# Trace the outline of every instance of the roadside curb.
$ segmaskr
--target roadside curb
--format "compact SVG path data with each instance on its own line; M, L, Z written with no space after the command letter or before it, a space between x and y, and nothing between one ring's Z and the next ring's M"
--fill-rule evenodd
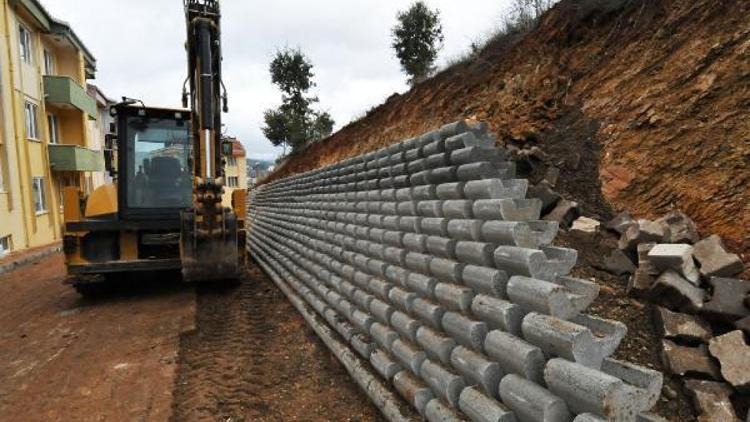
M4 260L0 259L0 275L2 275L24 266L38 262L48 256L61 251L62 249L62 245L58 243L46 247L42 247L35 251L23 254L16 259L11 255L6 258L10 262L3 262Z

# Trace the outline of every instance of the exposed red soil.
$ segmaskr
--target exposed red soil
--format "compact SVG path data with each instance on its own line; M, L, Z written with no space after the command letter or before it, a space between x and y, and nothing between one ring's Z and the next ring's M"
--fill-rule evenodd
M62 255L58 253L44 259L37 264L25 266L0 276L0 404L0 420L51 421L150 420L166 420L171 412L172 400L172 386L174 382L180 333L192 327L195 306L193 290L184 286L163 282L153 286L138 286L92 299L83 299L70 287L62 284L65 271Z
M750 100L750 2L721 0L640 0L626 2L622 9L608 14L598 11L583 13L577 6L583 2L563 0L544 16L537 28L520 38L507 37L489 45L476 59L454 66L400 95L395 95L360 120L284 162L269 180L289 175L383 147L460 118L472 118L488 122L491 130L499 134L501 142L539 143L544 150L545 134L574 109L580 118L600 123L593 139L601 148L601 164L596 170L605 197L614 210L626 209L638 217L654 218L677 206L697 221L701 232L722 234L732 249L743 252L746 262L750 255L750 119L746 118Z

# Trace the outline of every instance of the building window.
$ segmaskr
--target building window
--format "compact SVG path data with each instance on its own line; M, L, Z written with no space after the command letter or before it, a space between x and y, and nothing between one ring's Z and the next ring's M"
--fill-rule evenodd
M59 132L58 129L58 125L57 116L50 114L46 117L48 117L49 143L52 144L59 144L58 136Z
M45 193L44 178L40 177L32 177L33 189L33 197L35 209L36 214L40 214L46 212L47 210L45 198Z
M236 176L229 176L227 180L228 184L228 188L229 187L235 188L239 186L238 181L238 177Z
M236 166L237 164L236 157L232 156L228 156L230 157L227 157L227 165L230 166Z
M26 133L28 139L37 140L39 139L38 132L37 113L38 107L36 104L26 101L25 106L25 111Z
M32 41L31 32L24 25L19 25L19 40L20 52L21 60L27 63L33 63L33 56Z
M11 251L12 247L12 243L11 236L8 235L0 237L0 257L3 256Z
M55 73L55 66L54 57L50 51L46 49L44 51L44 69L45 75L54 75Z

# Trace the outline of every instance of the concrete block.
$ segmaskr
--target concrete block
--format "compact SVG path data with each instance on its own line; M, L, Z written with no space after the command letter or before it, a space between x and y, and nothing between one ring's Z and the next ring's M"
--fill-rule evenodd
M369 333L371 326L375 322L374 318L370 315L357 309L356 309L351 312L351 320L354 325L360 330L365 333Z
M677 273L671 270L668 270L658 277L647 294L650 299L656 303L671 309L678 309L693 313L702 308L704 299L706 294L704 290L696 287Z
M386 268L385 277L386 280L397 285L401 287L406 287L406 282L409 272L403 268L393 265L391 265Z
M457 176L457 166L451 166L449 167L443 167L429 170L427 174L426 179L429 184L440 184L454 182L458 181Z
M407 250L399 248L391 247L385 247L383 254L383 260L388 263L399 266L404 266Z
M535 313L530 313L523 318L522 331L524 339L540 348L548 358L561 357L591 368L599 368L604 358L611 354L625 335L626 327L619 322L609 321L587 316L576 318L576 322L566 321L552 316Z
M421 233L427 235L447 237L448 233L447 227L448 225L448 219L444 218L423 218L421 221Z
M502 160L505 157L501 150L494 148L487 148L480 146L473 146L451 151L449 160L452 165L462 165L480 162L490 162Z
M406 266L409 270L425 274L429 274L429 262L434 258L430 255L412 252L408 252L405 258L405 262Z
M370 304L370 311L375 318L380 322L387 325L390 324L391 317L395 310L392 306L378 299L374 299Z
M541 349L511 334L497 330L492 330L487 335L485 341L484 348L487 355L499 363L502 370L506 373L512 373L517 374L533 382L538 384L543 382L543 374L545 362L545 358Z
M550 391L564 400L572 412L579 413L593 413L610 420L632 420L635 415L650 408L658 397L661 386L661 375L652 371L641 370L641 379L636 375L636 368L628 368L624 369L615 362L606 362L607 368L615 372L622 370L622 375L631 376L630 380L623 380L613 375L558 358L550 360L546 365L544 373L547 384ZM653 387L658 386L658 390L653 395ZM639 383L633 385L630 381Z
M456 259L461 262L467 264L485 267L492 267L494 263L494 251L496 246L491 243L470 241L459 241L455 243L455 251Z
M507 298L506 289L508 278L507 274L503 271L493 268L471 265L466 265L463 270L462 275L462 280L465 285L472 288L479 293L485 294L491 296L501 298Z
M400 217L395 215L388 215L384 215L382 221L382 227L384 230L395 231L400 231L399 223ZM395 202L394 204L394 214L395 214Z
M706 343L714 336L711 328L707 322L695 316L679 313L672 312L665 308L656 306L654 312L654 317L656 329L660 336L686 344L695 344Z
M521 333L521 325L525 313L519 305L509 302L505 300L483 294L479 294L474 297L471 304L471 312L476 316L487 323L489 329L493 330L497 329L519 336Z
M606 223L605 227L610 230L614 231L622 235L623 235L628 228L632 226L637 226L638 223L632 217L629 213L625 211L618 214L613 219Z
M435 185L424 185L420 186L416 186L412 188L413 200L417 201L421 201L434 200L439 199L436 193L436 189L437 189Z
M614 249L605 259L603 263L603 268L612 274L616 275L633 274L636 272L637 268L628 256L621 249Z
M693 251L693 255L700 265L700 273L708 277L714 276L719 277L729 277L738 274L744 270L744 265L738 255L727 252L719 235L713 235L696 243Z
M560 277L555 282L551 282L522 276L513 276L508 281L506 291L508 298L513 302L521 306L527 312L537 312L555 316L566 320L574 317L589 306L598 295L598 286L594 283L568 277Z
M399 339L394 342L391 351L394 357L407 369L418 375L422 364L427 357L426 353L413 345Z
M426 242L427 249L429 253L435 256L443 258L456 259L456 241L453 239L437 236L428 236Z
M422 274L413 272L408 275L406 283L406 287L423 297L428 298L435 298L435 288L439 282L433 277L426 276Z
M475 146L487 148L494 147L494 140L488 137L477 137L473 132L466 132L446 139L445 142L445 147L447 151L452 151L463 148Z
M404 201L397 203L397 211L398 215L403 216L418 216L417 209L417 202L413 201Z
M475 294L473 289L455 284L447 283L438 283L435 288L434 292L436 300L447 309L453 311L464 312L468 311L471 306Z
M692 219L682 212L678 210L673 210L664 216L656 220L655 222L663 226L665 233L665 241L669 243L687 243L692 244L698 242L700 238L699 237L696 226Z
M367 336L360 334L354 334L350 340L351 347L363 358L369 360L371 355L377 347Z
M402 240L404 233L399 231L394 231L386 230L383 235L383 243L384 243L390 246L399 248L403 248L403 244Z
M421 230L421 217L415 216L400 216L398 222L398 226L399 230L405 232L405 234L412 233L419 233Z
M734 392L727 384L716 382L701 380L685 380L685 388L690 394L694 405L699 414L697 419L702 422L712 422L735 421L739 420L735 412L730 398Z
M570 201L565 199L561 199L552 210L544 218L544 220L558 222L560 226L567 228L571 226L576 219L580 216L580 209L578 203L574 201Z
M472 205L472 209L473 213L477 219L486 220L524 221L534 221L540 219L542 203L539 199L534 198L532 199L490 199L476 200Z
M628 227L619 240L618 247L624 250L635 250L638 244L651 242L656 243L663 242L666 234L663 227L659 224L645 219L638 219L636 224Z
M714 316L731 321L745 317L750 315L749 303L747 298L750 293L750 281L729 278L711 277L709 282L713 288L713 293L710 300L705 303L703 307L703 311Z
M447 200L443 202L443 216L448 219L473 219L473 200Z
M488 359L484 356L463 346L458 346L451 352L451 365L457 372L464 376L466 381L470 384L475 385L479 385L481 389L491 397L497 396L499 382L504 374L499 364Z
M737 390L745 393L750 392L750 346L747 345L743 334L741 330L736 330L714 338L709 343L709 348L711 355L715 357L719 362L721 367L721 375Z
M577 257L577 250L555 247L543 247L541 250L511 246L499 246L494 253L494 257L497 268L505 271L511 275L521 275L550 281L554 280L559 276L567 275L575 264Z
M433 258L429 263L429 273L439 280L454 283L460 283L462 278L462 274L465 264L448 259L442 258Z
M464 193L467 198L476 200L483 199L521 199L525 198L529 182L525 179L484 179L478 180L467 181L464 189Z
M370 356L370 362L375 369L381 376L387 380L389 380L402 370L401 366L386 352L377 348Z
M432 169L436 168L445 167L451 165L449 153L443 152L439 153L433 154L425 158L424 167L427 169Z
M466 387L463 378L449 371L439 364L427 359L422 364L420 370L420 375L436 394L439 397L444 400L452 406L457 408L460 392Z
M481 227L481 240L500 245L507 245L531 248L537 248L542 245L546 245L550 244L556 235L558 230L558 223L545 221L525 222L496 221L486 221Z
M484 341L488 331L487 324L482 321L476 321L456 312L448 311L443 315L442 322L442 326L445 332L455 338L458 343L478 351L483 351Z
M438 330L442 329L442 319L445 312L444 308L428 300L419 298L414 301L412 313L426 324Z
M343 337L345 341L349 342L354 335L357 334L357 329L351 324L346 321L342 320L338 320L334 326L334 329Z
M545 214L549 213L557 204L562 198L560 194L553 190L551 185L547 180L543 180L535 185L529 187L527 196L530 198L540 199L542 206L542 212Z
M460 422L465 420L452 409L444 404L439 399L432 399L427 405L425 409L425 417L428 422Z
M408 313L412 311L413 303L418 297L418 295L412 292L403 289L398 287L395 287L389 291L388 296L390 302L397 306L403 311Z
M700 285L700 276L693 260L692 252L694 247L684 244L657 244L648 252L648 259L659 271L674 270L696 286Z
M574 220L571 226L571 232L575 232L579 234L592 236L599 232L601 224L598 220L582 216Z
M398 202L407 201L411 201L413 200L412 195L412 189L411 187L408 187L404 188L394 189L395 195L395 201Z
M391 316L391 327L403 337L415 343L417 339L417 331L422 325L420 322L410 317L406 314L396 310Z
M352 295L352 300L359 308L364 309L369 309L370 301L374 300L374 296L371 295L362 290L356 290Z
M517 422L514 414L504 405L491 398L484 394L475 387L467 387L461 393L459 399L459 408L464 413L473 421L478 422Z
M448 236L456 240L473 241L478 241L482 240L481 228L484 223L482 220L462 219L454 219L448 221L447 228Z
M405 249L412 252L423 253L427 251L426 247L426 243L427 235L423 234L409 233L405 233L403 237L403 243Z
M443 217L443 205L444 201L440 200L431 200L429 201L419 201L417 204L417 214L422 217L429 218L439 218Z
M393 381L394 387L405 400L415 408L421 415L425 415L425 410L427 403L434 399L434 395L431 389L418 378L408 371L401 371L394 376Z
M512 410L519 422L570 422L573 416L564 401L539 385L516 374L510 374L503 377L499 385L499 395L505 405Z
M466 182L455 182L451 183L448 183L435 186L435 194L437 199L444 200L450 200L465 199L463 191L464 186Z
M376 322L371 325L370 330L370 334L380 347L386 350L391 350L393 342L397 340L399 337L397 333L389 328L388 326Z
M417 331L417 344L423 348L430 358L441 362L446 365L450 365L450 357L452 352L457 345L454 339L431 329L427 327L420 327Z
M584 413L577 415L573 421L574 422L607 422L607 420L597 415L590 413Z
M379 278L372 278L368 285L368 290L372 293L377 297L384 300L388 300L388 293L394 286L393 284Z

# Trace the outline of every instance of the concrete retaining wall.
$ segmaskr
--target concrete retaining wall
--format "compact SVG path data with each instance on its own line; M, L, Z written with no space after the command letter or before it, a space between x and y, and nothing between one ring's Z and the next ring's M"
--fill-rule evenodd
M515 168L482 125L471 125L460 121L384 149L262 186L249 193L247 249L274 279L282 280L307 302L379 376L427 420L518 421L567 421L597 418L632 422L654 405L661 392L662 374L610 358L627 330L623 324L582 313L598 294L597 284L567 276L576 262L577 251L552 245L558 224L539 220L541 205L538 199L526 199L527 180L514 178Z

